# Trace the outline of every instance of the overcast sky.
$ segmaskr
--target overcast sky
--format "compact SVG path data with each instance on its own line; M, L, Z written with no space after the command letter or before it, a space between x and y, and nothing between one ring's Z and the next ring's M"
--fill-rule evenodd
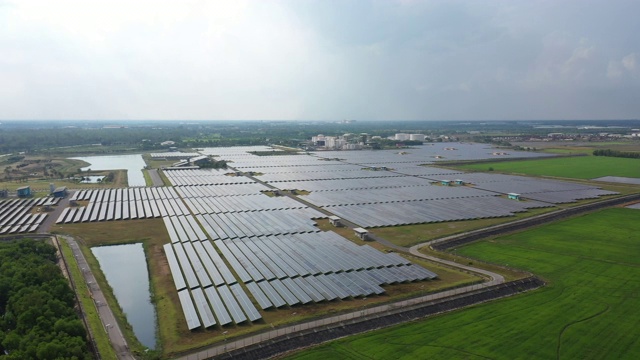
M379 0L203 1L80 0L72 1L0 0L0 119L196 119L373 120L396 119L421 120L590 119L639 119L640 113L640 0L462 1Z

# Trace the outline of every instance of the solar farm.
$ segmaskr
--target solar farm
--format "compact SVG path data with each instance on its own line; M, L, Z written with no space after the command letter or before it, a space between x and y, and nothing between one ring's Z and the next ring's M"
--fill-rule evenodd
M398 151L353 151L288 154L266 146L201 149L199 153L227 161L231 169L170 168L163 171L171 186L84 190L75 191L69 199L74 206L64 208L56 219L56 224L65 224L161 218L171 241L163 248L188 329L192 330L260 321L265 311L277 311L312 303L348 301L385 294L387 288L396 284L433 280L437 274L394 253L382 252L371 246L357 244L334 232L320 231L316 221L335 215L360 227L369 228L513 216L517 213L615 194L595 186L554 180L484 173L468 173L435 167L438 161L488 159L508 156L514 158L541 157L549 155L527 152L499 152L485 145L456 143L429 145ZM29 213L33 207L53 200L15 200L0 202L0 231L7 233L35 231L46 215ZM507 198L508 192L521 195L520 201ZM295 196L270 196L292 191ZM163 153L151 157L171 157Z
M18 199L0 202L0 235L23 233L34 233L47 216L47 213L37 213L33 211L43 206L51 206L57 203L60 199L44 198L37 199Z

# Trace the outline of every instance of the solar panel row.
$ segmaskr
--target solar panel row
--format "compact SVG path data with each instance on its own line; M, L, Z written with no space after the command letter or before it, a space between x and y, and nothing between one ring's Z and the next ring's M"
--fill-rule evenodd
M328 208L336 215L364 227L375 227L405 225L436 222L479 219L512 216L518 212L523 212L529 209L553 206L551 204L534 201L515 201L496 196L485 197L416 201L389 203L382 203L359 205L349 205L335 206Z
M131 200L124 198L120 200L96 202L91 200L87 206L72 207L60 214L56 223L71 223L101 221L156 218L163 216L167 216L184 215L189 214L189 210L180 199L165 199Z
M214 214L234 212L248 212L266 210L271 210L294 209L305 208L306 206L294 200L287 197L272 197L262 194L256 195L231 196L219 197L213 197L191 196L185 197L185 201L194 214ZM181 189L187 189L190 187L178 188Z
M0 234L10 234L34 232L44 220L47 216L46 212L38 214L32 212L34 207L50 203L51 198L41 198L39 199L17 199L5 201L0 201Z
M302 208L300 209L292 209L246 212L211 214L203 214L199 218L210 238L214 240L221 239L230 239L275 234L314 232L318 230L313 219L326 217L326 215L310 208Z

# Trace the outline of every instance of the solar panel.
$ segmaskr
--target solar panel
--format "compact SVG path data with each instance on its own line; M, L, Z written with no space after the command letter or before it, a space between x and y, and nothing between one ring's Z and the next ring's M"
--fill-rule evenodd
M258 285L269 299L273 305L277 308L281 307L288 304L284 300L273 287L270 283L266 281L261 282L257 283ZM247 287L251 283L247 283Z
M166 244L162 247L164 248L170 270L171 271L175 286L177 290L181 290L185 288L186 284L181 272L171 244Z
M192 330L201 326L200 322L197 315L196 311L188 290L183 290L178 292L179 298L183 311L187 324L188 329Z
M261 319L262 317L251 301L246 294L240 285L241 284L235 284L230 286L231 291L235 296L239 303L242 308L247 315L250 321L255 321Z
M212 283L205 269L195 251L191 243L184 243L183 246L195 273L201 286L206 287L210 286Z
M292 306L300 303L300 301L280 280L276 279L269 282L278 293L284 300L288 305Z
M207 301L201 288L192 289L192 293L195 304L199 314L202 321L203 326L206 328L210 327L216 324L216 322L210 307Z
M200 285L196 276L185 252L181 244L177 243L173 244L173 248L177 256L178 261L186 278L189 288L194 288Z
M204 267L208 273L213 283L217 286L224 284L224 280L222 276L217 269L206 251L203 246L200 242L194 242L192 244L196 252L201 260Z
M290 278L286 278L281 280L284 285L299 299L302 304L305 304L312 301L311 297L302 289L291 279Z
M233 319L236 324L241 323L247 320L238 303L233 295L229 289L225 284L217 288L222 299Z
M325 300L324 296L319 293L314 287L308 284L304 278L298 277L291 280L302 289L312 300L312 301L317 302L323 301Z
M333 292L333 291L326 286L321 282L314 276L309 276L305 278L306 282L311 285L328 301L330 301L336 299L337 297Z
M222 276L227 284L230 285L238 281L236 279L228 268L226 264L219 255L213 247L212 243L207 241L202 243L203 246L209 255L211 259Z
M258 285L255 282L251 282L246 284L247 288L251 293L254 298L255 298L259 305L263 310L265 310L272 307L273 305L266 295L263 292Z
M219 295L215 287L211 287L203 289L212 306L216 317L218 319L218 323L222 326L226 325L232 322L232 320L224 305L224 304Z

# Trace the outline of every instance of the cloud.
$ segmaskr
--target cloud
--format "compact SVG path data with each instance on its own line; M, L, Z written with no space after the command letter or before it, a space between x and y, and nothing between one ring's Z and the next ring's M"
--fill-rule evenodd
M638 65L638 53L629 53L621 58L620 60L610 60L607 69L607 77L612 80L619 79L625 77L632 78L636 78L640 76L640 68Z
M52 118L197 119L449 119L571 118L593 114L606 119L607 111L617 116L638 114L640 106L629 100L621 104L620 92L640 97L637 33L640 27L634 16L640 9L636 2L596 2L587 6L576 0L557 2L470 1L288 0L186 1L62 0L54 1L17 0L0 2L0 119Z
M632 53L627 55L622 58L621 62L624 68L631 73L634 74L636 73L638 69L637 64L637 55L636 53Z

